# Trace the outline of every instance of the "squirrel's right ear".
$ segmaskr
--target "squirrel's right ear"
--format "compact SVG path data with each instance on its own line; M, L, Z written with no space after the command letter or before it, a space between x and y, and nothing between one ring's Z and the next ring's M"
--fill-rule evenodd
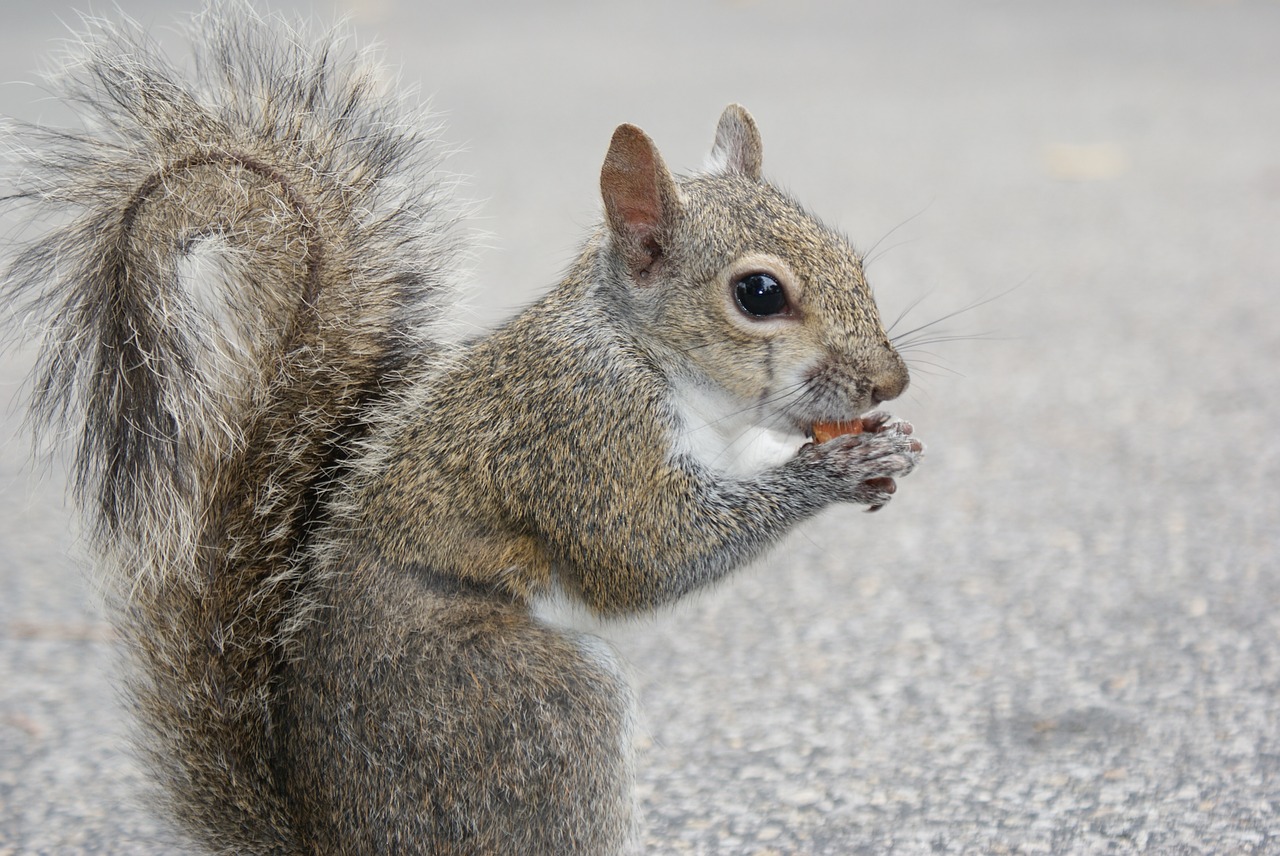
M680 197L676 184L651 139L635 125L623 124L615 130L601 173L601 190L608 224L617 247L625 258L634 277L644 280L664 254L664 245L680 212Z
M708 161L708 171L745 177L755 181L760 181L762 170L762 140L754 119L746 109L738 104L731 104L723 112L718 123L714 143Z

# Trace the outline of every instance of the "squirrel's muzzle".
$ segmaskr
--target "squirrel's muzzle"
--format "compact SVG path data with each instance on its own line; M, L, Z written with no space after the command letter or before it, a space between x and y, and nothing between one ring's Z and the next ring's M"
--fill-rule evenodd
M906 364L896 351L887 350L872 368L870 375L871 383L871 394L873 406L898 397L906 390L910 379Z

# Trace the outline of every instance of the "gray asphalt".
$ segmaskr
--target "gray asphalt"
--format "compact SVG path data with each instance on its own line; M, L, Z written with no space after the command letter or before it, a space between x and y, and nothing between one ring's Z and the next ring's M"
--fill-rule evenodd
M623 4L477 4L432 10L393 0L362 0L343 11L446 116L488 246L476 260L475 322L496 319L556 279L597 210L597 168L614 125L631 120L651 132L674 167L697 168L724 103L746 103L764 130L767 172L873 255L870 272L885 315L902 333L971 306L920 335L962 338L909 348L915 383L895 408L928 444L928 459L879 515L839 507L794 536L768 560L667 614L618 629L614 640L636 673L645 728L639 773L649 852L716 854L1280 853L1280 420L1280 4L1273 2L840 2L836 0ZM112 652L64 500L60 457L32 473L15 404L0 438L0 853L170 853L174 842L136 800L146 783L127 753L125 717L111 691ZM72 7L23 1L6 5L0 81L30 80ZM2 111L26 117L53 111L30 86L3 84ZM119 0L130 14L162 26L191 4ZM0 396L14 398L31 356L18 352L0 360Z

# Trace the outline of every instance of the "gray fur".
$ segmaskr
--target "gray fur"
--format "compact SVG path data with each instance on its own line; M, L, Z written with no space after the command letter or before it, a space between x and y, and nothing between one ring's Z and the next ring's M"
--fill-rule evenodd
M85 117L83 132L11 125L7 139L21 160L12 201L62 224L26 248L12 264L3 292L45 334L30 409L37 430L80 425L74 484L102 553L115 622L135 660L132 689L147 736L143 741L181 822L220 852L295 852L293 820L277 793L272 765L270 677L289 641L280 630L308 605L302 560L308 532L320 525L324 495L365 426L365 414L427 358L427 320L448 307L459 245L447 183L431 177L438 154L432 131L397 97L385 94L381 70L335 35L319 40L242 4L209 9L193 25L192 42L201 46L190 81L137 28L99 23L72 51L51 86ZM190 260L211 243L236 291L212 296L192 290Z
M906 424L873 419L874 430L813 445L802 434L815 421L851 418L906 387L906 369L884 334L857 256L844 240L760 178L761 141L753 119L735 104L720 119L712 173L677 181L639 128L618 129L601 174L606 217L558 289L488 337L458 345L427 322L448 312L460 245L447 185L432 169L438 149L362 56L235 4L215 7L198 20L196 69L188 82L135 30L99 26L68 63L58 87L95 127L76 134L24 125L9 129L26 165L12 198L62 222L13 261L4 292L46 331L31 406L37 432L77 429L76 494L92 522L117 626L135 664L131 683L148 755L168 795L167 811L210 853L621 854L636 838L630 743L634 704L621 670L603 642L542 623L531 606L560 591L602 616L644 611L715 582L833 501L882 506L923 451ZM795 453L735 472L690 451L689 389L745 414L744 425L793 437ZM794 312L753 320L733 306L734 278L765 269L785 283Z

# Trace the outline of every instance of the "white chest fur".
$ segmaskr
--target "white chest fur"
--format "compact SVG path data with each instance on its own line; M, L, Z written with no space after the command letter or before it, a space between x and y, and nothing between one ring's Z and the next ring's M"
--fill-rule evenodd
M750 475L780 465L795 454L809 439L772 412L762 410L761 405L747 404L721 391L690 382L678 384L672 396L672 407L678 421L673 442L675 451L689 454L708 468L740 476Z

